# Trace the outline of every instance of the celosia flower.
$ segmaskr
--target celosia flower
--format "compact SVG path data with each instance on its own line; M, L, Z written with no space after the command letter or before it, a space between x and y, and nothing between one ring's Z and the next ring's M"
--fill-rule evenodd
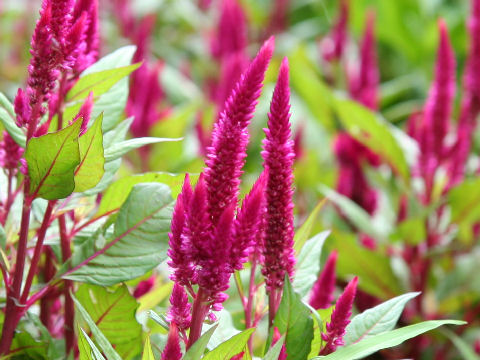
M294 229L293 218L293 204L292 200L293 192L293 163L295 156L293 148L294 144L291 138L290 121L290 98L288 61L286 57L282 62L279 73L278 80L273 95L268 118L268 128L264 129L266 136L262 153L265 168L268 172L266 187L266 202L267 206L263 253L264 257L264 265L262 271L266 279L266 285L268 290L282 289L285 275L293 276L295 261L293 246Z
M13 139L8 132L4 131L3 134L3 138L0 144L0 166L5 169L7 169L12 172L12 175L14 175L19 165L19 162L23 155L24 149L17 144Z
M319 276L312 289L311 296L310 294L309 304L316 309L325 309L331 306L331 304L334 299L334 293L335 289L336 277L335 268L338 255L337 251L332 251L329 256Z
M232 244L230 258L232 268L238 270L242 269L244 263L248 260L248 256L256 242L259 235L260 227L265 211L265 194L266 172L264 171L260 176L249 193L245 197L242 205L237 214L234 224L232 239Z
M16 124L19 128L27 125L31 115L31 109L29 103L29 97L23 89L19 88L16 96L14 100L14 108L16 116Z
M439 162L444 154L444 140L449 128L452 109L452 104L455 94L455 59L448 35L445 23L441 19L439 22L440 42L437 55L437 60L435 72L435 78L430 90L423 114L426 134L427 134L427 151L429 155L435 156Z
M183 287L175 282L170 299L171 306L167 315L167 320L177 325L180 331L184 331L190 327L191 318L190 309L191 311L191 306L188 301L188 296Z
M85 46L79 52L74 68L76 74L80 73L95 62L99 57L100 40L98 18L98 0L77 0L75 6L73 14L74 21L77 21L81 16L84 11L87 15L87 24L84 35L84 42Z
M480 0L471 0L471 15L468 23L468 27L470 36L470 47L468 56L464 81L465 88L467 92L471 93L475 100L477 109L480 105L480 39L478 35L480 32Z
M369 12L367 16L366 27L361 45L360 60L360 68L357 76L351 76L350 92L352 97L367 107L374 110L378 109L378 97L379 75L376 50L376 42L374 32L374 26L375 18L373 12Z
M339 3L339 14L338 19L330 35L329 35L322 41L321 46L322 53L323 57L326 61L339 61L342 57L344 53L347 42L348 35L348 31L349 5L349 0L341 0Z
M275 41L271 38L263 45L258 54L244 73L227 101L223 111L214 127L212 138L212 144L208 149L205 172L205 178L208 190L208 211L211 217L213 226L217 223L224 209L232 204L236 204L238 195L240 178L246 155L246 148L249 136L247 127L253 115L257 101L260 94L266 69L272 55Z
M245 16L241 5L235 0L222 0L221 11L216 36L212 41L211 49L212 55L219 59L225 56L244 50L247 44L247 28Z
M168 337L166 345L161 355L161 360L181 360L182 356L180 344L180 340L177 327L175 323L171 323Z
M345 330L350 321L351 311L357 288L358 279L356 276L347 286L344 291L340 296L337 302L334 310L331 316L331 321L326 326L326 333L322 333L322 340L326 343L322 349L319 355L327 355L335 351L338 346L344 345L343 337L345 334Z
M56 39L61 47L65 45L65 43L67 34L70 29L72 20L72 12L74 5L74 0L49 0L51 6L51 10L52 18L50 26L52 34Z
M290 5L290 0L276 0L272 2L272 8L270 14L270 19L268 29L268 34L274 34L283 31L287 28L288 18L288 13Z
M219 82L216 88L216 101L219 108L219 113L223 112L223 107L235 86L245 69L248 65L248 58L244 52L236 52L223 57L221 63L221 73Z
M148 279L140 281L136 287L133 293L134 298L139 298L149 292L153 287L155 283L155 276L152 276L148 278Z

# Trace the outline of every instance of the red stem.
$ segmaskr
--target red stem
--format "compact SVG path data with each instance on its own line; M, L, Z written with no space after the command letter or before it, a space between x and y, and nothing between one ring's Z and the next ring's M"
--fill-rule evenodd
M201 335L202 326L206 315L207 309L206 302L205 304L203 289L199 288L193 305L192 318L190 329L189 337L187 345L187 350L196 342Z
M247 305L245 309L245 326L247 330L255 325L252 322L252 312L253 306L254 296L256 292L255 279L255 273L257 264L256 257L252 259L251 265L251 269L249 283L249 287L247 301ZM253 354L253 339L251 336L248 341L248 345L250 354Z

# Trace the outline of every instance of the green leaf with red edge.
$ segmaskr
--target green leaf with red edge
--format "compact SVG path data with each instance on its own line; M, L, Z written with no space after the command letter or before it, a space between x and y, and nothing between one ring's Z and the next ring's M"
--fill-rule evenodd
M64 278L97 285L110 286L142 275L156 266L167 258L168 235L173 207L173 201L170 190L167 185L158 183L146 183L135 185L119 212L115 221L113 233L97 232L92 239L87 239L87 246L75 249L71 260L68 264L71 268L62 274Z
M102 125L103 115L102 113L93 123L93 124L79 139L80 163L75 171L75 192L83 192L96 186L102 178L105 172L104 168L105 162L103 143Z
M61 199L70 195L73 191L75 186L74 177L75 170L80 162L80 154L78 140L81 125L81 121L77 121L65 128L56 132L33 138L27 143L25 158L27 162L30 181L30 193L36 197L40 197L49 200Z
M116 288L115 291L109 291L103 287L84 284L79 287L75 295L77 299L88 313L99 329L115 349L116 352L125 360L131 359L142 352L142 326L136 321L135 314L139 304L129 292L125 284Z

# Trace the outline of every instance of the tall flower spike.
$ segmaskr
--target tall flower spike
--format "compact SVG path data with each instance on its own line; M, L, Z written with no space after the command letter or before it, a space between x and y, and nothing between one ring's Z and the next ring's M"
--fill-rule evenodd
M231 265L234 269L239 270L243 268L243 264L248 260L248 256L252 249L256 241L260 228L261 223L265 212L265 195L266 171L264 171L255 183L250 192L246 195L242 205L237 214L234 225L232 245L230 257L231 259Z
M353 82L351 90L352 97L367 107L374 110L378 109L378 97L379 73L377 60L376 45L374 30L375 18L375 14L371 11L367 14L366 29L361 44L360 65L359 74Z
M261 90L266 70L274 50L274 39L270 38L262 47L235 87L227 101L218 121L214 126L212 137L212 144L207 150L206 168L204 172L208 190L208 209L213 225L217 223L224 209L232 203L236 204L239 190L240 178L246 155L246 149L249 137L247 127L253 115Z
M480 108L480 38L478 35L480 32L480 0L471 0L471 16L468 25L470 37L470 47L467 62L464 81L466 90L472 94L476 101L477 108Z
M342 57L344 53L347 42L348 32L349 4L349 0L341 0L339 3L339 14L337 22L334 27L330 35L326 37L322 43L322 52L323 58L327 61L339 61Z
M18 167L24 151L24 149L17 144L9 134L8 132L4 131L3 134L3 138L0 144L0 166L5 169L9 170L15 174Z
M239 51L244 51L247 44L247 28L245 16L241 5L235 0L222 0L221 10L216 37L212 43L212 53L215 57L220 59L227 55L235 53Z
M293 246L294 229L293 218L293 204L292 200L293 192L293 162L295 157L293 140L291 138L290 121L290 107L289 70L288 61L285 57L281 65L268 116L268 128L264 129L266 136L262 153L265 168L268 172L266 188L266 225L264 239L264 264L262 272L266 278L266 285L268 290L272 290L282 288L286 272L292 278L295 262Z
M61 46L65 45L67 34L70 29L72 21L72 14L74 6L74 0L49 0L51 4L52 14L51 29L53 35Z
M171 225L171 231L169 234L169 249L167 253L170 259L167 264L174 270L170 278L174 281L182 285L186 285L189 284L193 269L191 264L187 256L184 252L185 245L182 246L182 236L185 226L187 212L193 192L190 183L189 175L186 174L183 186L174 208Z
M444 140L448 130L452 111L452 104L455 94L455 59L448 35L446 26L444 20L439 21L440 42L438 50L434 81L430 89L429 95L424 110L424 121L426 129L428 153L434 155L437 160L441 160L444 152Z
M331 306L331 304L334 299L334 295L336 279L336 275L335 270L338 253L334 251L330 253L330 254L321 272L319 277L313 286L309 302L310 305L316 309L325 309Z
M166 345L161 355L161 360L181 360L182 356L180 345L180 340L177 327L175 323L171 323L168 337Z
M185 331L190 327L191 317L191 306L188 302L188 296L184 289L180 284L174 283L172 293L170 298L170 302L171 306L167 316L167 320L171 322L175 323L180 331Z
M87 24L85 31L85 47L79 54L75 66L75 72L79 74L98 59L100 44L98 17L98 0L77 0L73 13L73 17L75 21L80 18L83 12L88 13Z
M345 330L350 321L351 312L356 293L358 278L356 277L351 281L350 281L344 291L340 296L331 317L331 321L326 326L326 333L322 333L322 339L326 343L323 349L321 350L320 355L327 355L335 351L338 346L344 345L343 337L345 334Z

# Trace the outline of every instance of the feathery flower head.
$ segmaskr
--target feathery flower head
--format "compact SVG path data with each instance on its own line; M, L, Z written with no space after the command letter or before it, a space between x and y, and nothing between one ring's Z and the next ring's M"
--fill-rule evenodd
M78 56L84 52L86 48L87 44L85 42L86 32L88 25L88 15L86 12L82 12L81 16L75 20L70 30L66 35L65 39L62 53L63 57L62 66L65 70L69 69L73 69L77 61Z
M244 12L240 4L235 0L223 0L221 6L221 10L216 37L212 41L211 50L214 57L220 59L227 55L235 53L240 51L244 51L247 44L247 26Z
M219 107L219 112L220 114L228 98L242 74L248 65L249 60L244 52L237 52L235 53L229 54L224 57L221 62L221 76L220 74L219 82L216 87L216 102Z
M345 330L350 321L351 312L356 293L358 278L356 277L349 282L343 293L339 297L334 310L331 316L331 321L326 326L326 333L322 333L322 338L326 343L323 349L321 350L320 355L326 355L335 351L338 346L344 345L343 337L345 334Z
M334 299L334 295L336 279L336 274L335 270L338 254L336 251L332 251L329 255L325 264L319 276L312 289L310 297L309 304L316 309L325 309L331 306L331 304Z
M16 126L21 127L26 126L30 118L31 114L31 109L29 103L29 97L27 94L27 92L20 88L19 88L17 92L16 96L14 100L14 108L16 116Z
M339 12L338 19L334 27L329 35L322 41L321 46L322 53L323 57L326 61L339 61L342 57L344 53L347 42L348 36L348 23L350 8L349 4L349 0L341 0L339 3Z
M480 39L478 35L480 32L480 0L472 0L471 5L471 14L468 25L470 36L470 47L466 67L464 80L465 88L475 99L477 108L480 108Z
M444 21L440 19L439 23L440 41L438 49L434 81L430 89L428 98L423 112L427 142L426 144L428 153L434 155L437 160L441 160L444 153L444 140L449 128L452 111L452 104L455 94L455 59L453 50L448 35L447 29Z
M293 218L293 204L292 200L293 192L293 162L295 157L293 140L291 138L290 121L290 98L288 61L286 58L282 61L277 82L275 87L268 117L268 128L264 129L266 136L262 153L264 161L264 167L268 172L266 187L266 201L267 205L263 255L265 260L262 272L266 278L266 285L268 290L282 288L286 272L291 278L294 270L295 260L293 246L294 229Z
M267 175L265 170L260 176L244 199L241 207L237 214L234 224L231 252L230 256L232 268L239 270L243 268L243 264L247 261L252 248L255 244L259 235L260 228L265 212L265 188Z
M357 77L353 76L350 90L353 98L372 110L376 110L378 107L378 97L379 73L377 60L376 45L374 30L375 18L375 14L370 11L367 15L366 27L361 44L360 61L360 69Z
M175 323L171 323L168 337L166 345L161 355L161 360L181 360L182 356L180 344L180 340L177 327Z
M84 42L85 46L79 51L76 63L74 67L75 72L78 74L94 63L98 58L99 54L100 40L98 18L98 0L77 0L74 8L73 17L74 21L76 21L81 17L83 12L84 12L88 15L85 27L84 36Z
M193 193L190 183L189 175L186 174L182 190L177 199L173 212L171 226L171 232L168 234L169 238L169 249L167 253L170 259L167 264L174 270L170 277L174 281L182 285L186 285L190 282L193 272L193 268L186 254L184 253L185 245L182 245L182 236L186 222L187 210L188 210Z
M212 133L212 144L207 150L206 167L204 171L208 192L208 212L211 217L213 225L217 223L224 209L231 204L236 204L239 190L240 178L246 155L246 149L249 137L247 127L253 115L261 90L266 70L273 53L274 45L274 39L270 38L262 47L257 55L240 79L229 97Z
M171 323L175 323L180 331L184 331L190 327L191 317L191 306L188 301L188 296L184 289L180 284L174 283L172 293L170 298L170 302L171 306L167 315L167 320Z
M72 20L72 13L74 6L74 0L48 0L51 4L52 19L51 24L51 30L54 37L57 41L62 48L65 45L67 34L70 29Z
M3 134L3 138L0 144L0 166L5 169L15 172L19 165L20 160L22 157L24 149L17 144L13 139L8 132L4 131Z

